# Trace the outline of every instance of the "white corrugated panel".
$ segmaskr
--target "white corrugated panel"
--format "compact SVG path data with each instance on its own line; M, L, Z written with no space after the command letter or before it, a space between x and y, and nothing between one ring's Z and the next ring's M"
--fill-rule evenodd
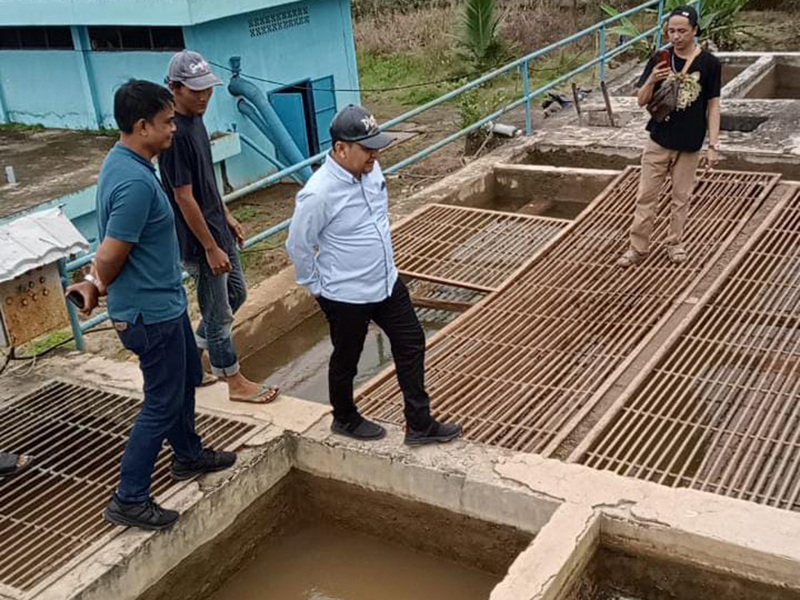
M12 279L34 268L52 263L59 259L88 250L90 245L58 207L27 215L0 227L0 282Z

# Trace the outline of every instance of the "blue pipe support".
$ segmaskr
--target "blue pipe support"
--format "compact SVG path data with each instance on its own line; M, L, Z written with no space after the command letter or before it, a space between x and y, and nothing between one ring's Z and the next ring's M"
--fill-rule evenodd
M275 167L279 171L287 169L287 167L278 161L263 150L252 140L248 137L240 133L239 136L240 140ZM297 174L293 174L289 176L296 182L302 185L304 182Z
M261 117L257 109L248 100L243 97L239 97L236 102L236 109L246 117L262 132L268 130L268 125Z
M605 75L606 53L606 33L605 26L603 26L598 33L599 37L600 68L600 81L605 82Z
M656 33L656 40L655 47L657 50L661 48L662 44L663 24L662 24L664 16L664 0L659 0L658 7L658 12L657 21L658 29Z
M71 307L70 317L72 322L72 315L75 314L75 321L73 324L73 332L78 350L83 351L84 347L82 332L90 329L109 319L108 313L104 312L94 317L76 325L77 321L77 315L74 307L68 302L68 306ZM291 219L287 219L248 239L244 244L244 249L247 249L287 229L291 223ZM190 276L185 270L182 274L182 280L187 280Z
M258 113L261 120L253 122L259 129L292 164L301 163L304 159L303 155L274 109L270 104L263 93L256 85L236 74L231 79L227 89L234 97L241 97L250 102ZM307 167L300 170L300 175L305 182L313 175L311 169Z
M520 68L522 73L523 93L527 99L525 103L525 127L526 135L532 135L532 124L531 101L529 97L530 91L530 79L529 64L526 60Z
M82 325L78 318L77 310L73 303L65 299L69 318L73 336L77 350L81 352L85 350L85 343L83 339L83 333ZM65 290L69 286L70 282L67 267L66 260L62 259L58 261L58 268L62 286Z

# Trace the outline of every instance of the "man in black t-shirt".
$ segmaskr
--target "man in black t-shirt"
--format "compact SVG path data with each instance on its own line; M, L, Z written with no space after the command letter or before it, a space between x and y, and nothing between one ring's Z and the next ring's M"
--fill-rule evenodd
M624 268L641 262L648 253L657 209L659 190L669 174L672 179L672 197L669 230L665 243L669 259L676 264L684 262L687 257L682 241L692 191L704 141L708 131L709 142L706 160L709 167L714 167L718 161L718 146L720 123L721 63L716 57L696 44L695 37L700 34L697 12L687 5L672 10L667 22L667 32L672 46L663 56L665 61L658 61L659 53L651 57L638 83L638 100L641 107L647 105L666 78L679 78L680 86L677 108L661 123L652 117L647 126L650 137L643 152L641 177L634 218L630 233L630 248L618 259L617 264ZM691 61L686 74L681 74L688 61Z
M198 302L202 317L196 332L197 346L208 351L212 374L228 383L230 400L260 403L269 402L277 396L278 389L264 387L245 378L241 372L232 339L233 315L246 299L246 285L236 245L242 247L245 240L243 228L231 214L223 202L216 184L209 138L202 120L215 86L222 84L199 53L186 50L174 55L169 64L168 83L174 97L176 130L171 147L159 156L159 166L170 200L176 209L176 227L184 266L195 279Z

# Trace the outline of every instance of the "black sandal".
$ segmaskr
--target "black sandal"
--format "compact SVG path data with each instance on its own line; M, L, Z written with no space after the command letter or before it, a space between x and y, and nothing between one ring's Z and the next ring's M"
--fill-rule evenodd
M33 457L29 455L20 455L9 453L0 452L0 476L6 477L16 475L29 468L33 461Z

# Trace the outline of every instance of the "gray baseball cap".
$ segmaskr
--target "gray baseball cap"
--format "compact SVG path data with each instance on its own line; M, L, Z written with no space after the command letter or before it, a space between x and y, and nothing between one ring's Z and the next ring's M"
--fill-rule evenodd
M180 82L192 91L202 91L223 83L214 75L208 63L199 53L188 50L184 50L174 55L170 61L168 71L168 82Z
M350 104L339 111L334 118L330 127L330 134L333 141L342 141L356 143L365 148L375 150L383 149L393 142L394 138L380 131L377 121L365 108L357 105Z

